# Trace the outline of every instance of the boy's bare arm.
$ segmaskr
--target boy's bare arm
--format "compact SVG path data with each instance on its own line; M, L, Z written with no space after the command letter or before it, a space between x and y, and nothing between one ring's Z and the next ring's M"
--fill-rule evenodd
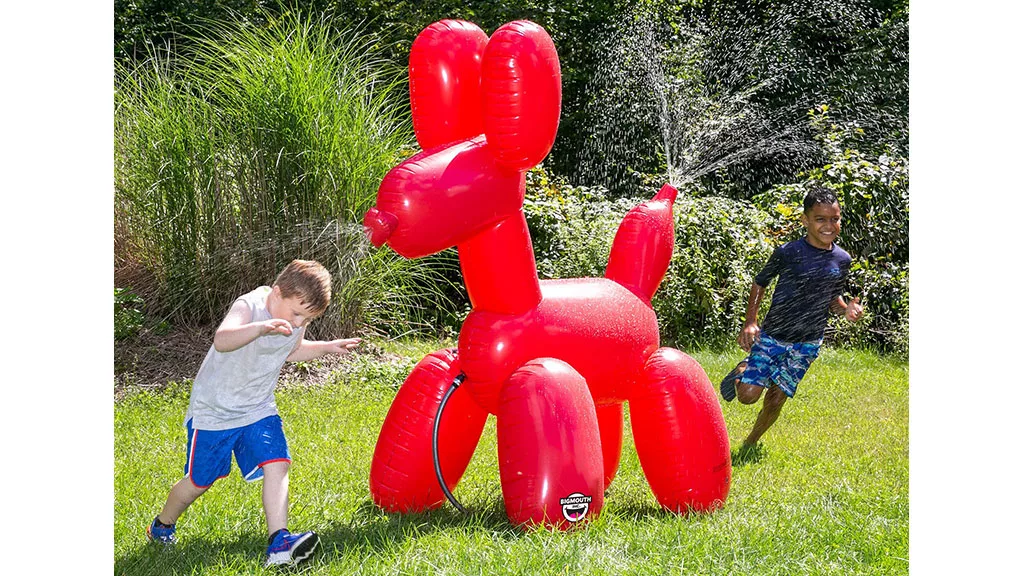
M350 339L340 339L329 341L320 341L300 340L289 356L287 357L287 361L298 362L310 360L326 354L344 354L354 348L361 342L361 338L352 338Z
M217 330L214 337L214 348L219 352L230 352L238 349L253 341L260 336L273 333L285 335L290 335L292 331L291 325L288 321L280 319L272 319L262 322L251 322L251 311L248 305L243 301L237 300L233 305Z
M753 344L758 338L760 333L760 329L757 321L757 317L763 297L766 289L756 283L752 283L750 293L748 297L748 303L745 322L737 340L739 344L745 351L749 352Z

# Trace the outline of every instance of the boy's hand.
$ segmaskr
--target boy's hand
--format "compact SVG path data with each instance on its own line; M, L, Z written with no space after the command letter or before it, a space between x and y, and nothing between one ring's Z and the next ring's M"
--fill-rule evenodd
M324 342L324 353L344 354L356 347L361 342L361 338L352 338L348 339L341 339Z
M262 323L261 324L261 328L260 335L277 334L288 336L292 334L292 325L286 320L273 318Z
M737 340L739 344L744 351L749 352L752 346L758 339L761 331L759 326L755 323L743 325L744 326L739 335Z
M849 302L845 311L845 318L851 322L855 322L859 320L863 314L863 307L859 302L859 296L855 297Z

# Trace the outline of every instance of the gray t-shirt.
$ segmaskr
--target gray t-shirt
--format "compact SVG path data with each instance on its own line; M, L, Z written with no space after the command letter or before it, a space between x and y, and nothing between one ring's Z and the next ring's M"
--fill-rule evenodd
M218 352L212 344L193 383L185 422L192 418L193 429L210 430L221 430L245 426L277 413L274 391L284 362L304 333L305 327L293 330L290 336L275 334L263 335L239 349L229 352ZM266 321L272 318L266 306L266 300L271 291L270 287L263 286L237 298L250 306L252 322Z

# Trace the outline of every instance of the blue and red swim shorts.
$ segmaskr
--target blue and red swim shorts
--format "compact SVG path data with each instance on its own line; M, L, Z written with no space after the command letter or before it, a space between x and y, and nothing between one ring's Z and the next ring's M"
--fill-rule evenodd
M278 415L272 415L246 426L223 430L193 430L191 418L185 425L188 433L187 456L184 472L199 489L209 487L218 479L226 477L230 473L232 451L244 480L253 481L263 478L263 465L279 461L291 461L281 419Z

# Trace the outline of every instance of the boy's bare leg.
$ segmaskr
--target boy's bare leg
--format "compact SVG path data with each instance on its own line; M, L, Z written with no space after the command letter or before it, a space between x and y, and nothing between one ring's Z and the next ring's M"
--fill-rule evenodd
M172 488L165 504L158 516L158 520L164 524L175 524L182 513L201 495L210 487L198 488L192 482L190 478L186 477L179 480Z
M262 490L262 500L267 521L268 535L272 535L278 530L287 528L288 516L288 470L291 463L284 461L266 463L263 467L264 476Z
M743 443L744 447L751 447L755 446L761 437L776 421L787 398L784 392L778 386L774 385L769 388L765 394L762 408L758 415L754 425L748 436Z
M757 402L760 398L765 388L758 385L739 382L737 380L736 387L736 396L738 401L742 404L752 404Z

